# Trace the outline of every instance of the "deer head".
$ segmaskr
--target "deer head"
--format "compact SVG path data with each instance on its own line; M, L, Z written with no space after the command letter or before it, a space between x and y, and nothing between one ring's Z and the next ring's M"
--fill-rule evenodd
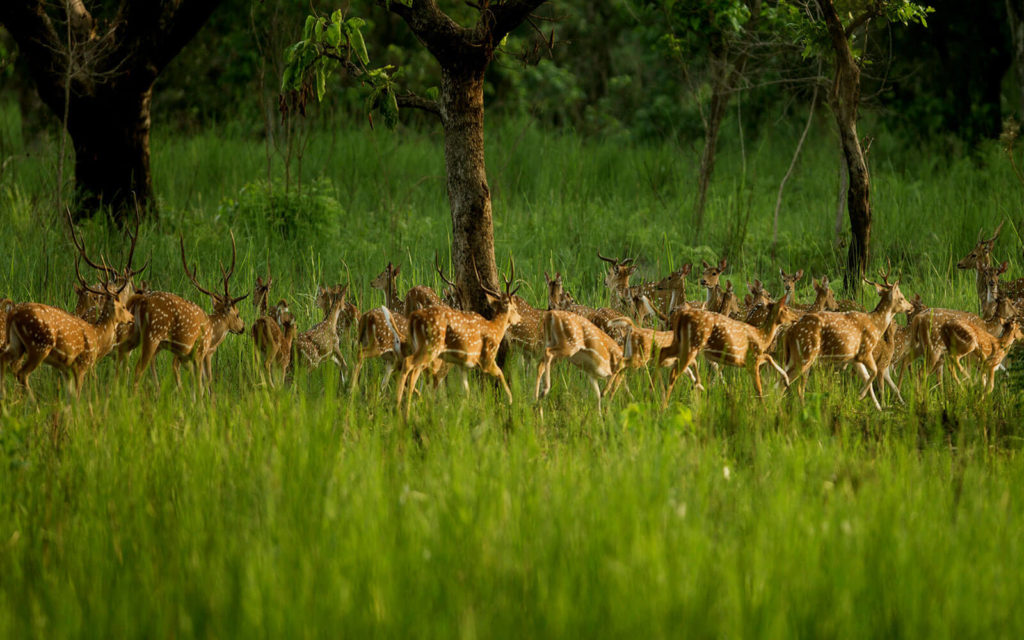
M248 297L248 293L238 297L232 297L229 288L229 281L234 272L236 264L236 242L231 231L232 258L230 266L226 271L221 263L220 267L223 287L223 293L210 291L199 283L195 267L189 268L185 253L183 237L179 236L182 263L186 273L193 285L201 292L209 296L212 302L214 311L211 317L218 317L223 319L226 329L232 333L239 334L244 333L245 325L238 312L237 303Z
M605 277L605 285L612 290L617 291L628 288L628 281L630 277L637 269L633 258L626 258L618 259L605 257L599 252L597 252L598 257L611 265Z
M718 286L720 277L727 267L727 259L723 258L717 265L712 265L702 260L703 270L700 285L705 288L710 289Z
M981 266L987 266L989 263L989 257L1003 225L1005 221L999 224L991 238L987 239L983 239L982 230L979 230L978 238L975 247L956 264L959 269L975 269Z

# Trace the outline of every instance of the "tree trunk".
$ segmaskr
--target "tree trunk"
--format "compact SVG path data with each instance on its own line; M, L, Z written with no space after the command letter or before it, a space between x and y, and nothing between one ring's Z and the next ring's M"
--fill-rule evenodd
M484 151L484 128L483 69L461 69L443 68L440 91L442 120L444 129L447 187L453 230L452 245L456 282L461 290L464 308L473 310L490 317L492 313L487 297L479 286L481 282L494 290L498 288L498 280L494 252L492 205L486 174Z
M717 54L713 54L710 61L712 81L712 92L708 116L705 120L705 138L698 179L698 193L694 213L695 237L699 240L702 233L707 194L714 166L720 127L725 115L731 91L730 81L731 77L728 67L728 54L725 50Z
M68 127L75 152L75 170L77 209L77 218L90 216L102 208L108 208L116 222L123 223L125 217L131 218L137 205L141 212L147 212L154 198L150 168L150 110L152 91L150 87L137 96L128 91L108 92L93 99L83 98L72 102Z
M163 0L159 2L133 2L122 0L115 7L95 4L111 16L94 19L83 1L49 2L42 0L4 0L0 2L0 22L16 41L43 103L62 120L67 111L67 126L75 152L77 217L89 217L102 207L109 210L116 221L134 215L136 203L143 210L152 212L153 192L150 164L149 140L152 88L159 74L195 35L222 0Z
M851 228L851 239L847 259L847 270L844 276L844 285L847 291L856 291L866 272L869 253L871 221L870 192L869 174L864 153L857 132L857 126L860 91L860 70L855 60L845 32L831 0L817 0L827 27L836 57L836 66L834 82L829 97L829 104L835 117L846 162L849 178L847 205Z
M1012 42L1013 60L1017 83L1017 103L1014 109L1017 115L1018 120L1024 119L1024 0L1006 0Z

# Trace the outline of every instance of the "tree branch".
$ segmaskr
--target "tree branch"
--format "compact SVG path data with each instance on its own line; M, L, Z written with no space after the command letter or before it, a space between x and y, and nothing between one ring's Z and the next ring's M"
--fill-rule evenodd
M420 41L434 57L443 63L457 62L459 58L471 53L471 49L475 49L470 38L470 32L452 19L439 8L435 0L412 0L411 6L407 6L395 0L377 0L377 4L384 6L390 11L402 18Z
M41 98L54 113L60 113L64 98L64 93L62 80L66 65L66 56L59 55L64 47L41 0L26 2L17 2L13 0L0 1L0 22L7 30L18 46L28 64L29 70Z
M396 99L397 103L400 108L410 108L422 110L426 112L431 113L439 118L442 117L440 106L437 101L424 98L410 92L403 94L396 94Z
M507 0L488 9L493 18L492 35L494 42L500 42L506 35L517 27L528 18L533 11L547 0Z
M862 26L867 22L880 14L880 9L876 6L873 7L855 18L844 30L846 38L849 38Z

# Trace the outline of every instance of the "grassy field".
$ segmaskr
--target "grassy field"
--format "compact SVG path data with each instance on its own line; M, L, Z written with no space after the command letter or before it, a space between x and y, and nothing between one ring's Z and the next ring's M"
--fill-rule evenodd
M506 367L517 400L508 408L489 384L473 378L469 398L455 385L417 400L408 423L392 411L393 393L376 394L377 364L371 364L358 391L339 393L335 369L299 374L291 387L276 390L260 385L251 340L230 335L216 355L213 400L196 402L174 390L166 356L160 357L163 388L132 393L104 360L78 403L69 403L54 372L44 367L32 380L41 403L28 403L10 383L0 423L0 630L4 637L124 636L679 637L1020 637L1024 523L1021 394L1002 383L986 398L976 385L946 393L903 383L908 405L879 412L857 398L851 374L816 370L804 404L773 389L759 402L745 373L730 371L703 396L681 383L666 411L640 375L599 415L581 374L557 364L542 419L530 399L535 366L514 355ZM638 146L619 140L593 142L509 124L489 131L488 148L499 260L514 254L528 300L541 304L544 271L562 271L579 299L595 304L606 301L595 251L639 255L643 277L655 277L683 262L728 256L735 285L760 276L777 292L779 266L838 277L841 255L831 245L838 159L824 120L787 191L775 260L769 246L776 189L799 131L782 124L765 140L725 140L709 207L709 232L697 243L689 224L696 155L687 145ZM148 279L157 287L199 298L181 271L175 237L180 231L206 276L229 257L228 228L239 238L237 295L249 289L269 258L277 280L273 295L290 299L303 327L315 321L314 286L350 280L363 308L382 303L366 284L390 259L403 264L401 286L434 281L433 251L447 252L449 227L439 135L346 129L317 133L303 156L303 197L267 187L264 148L257 140L215 134L154 140L154 170L163 219L143 227L140 252L153 255ZM876 259L889 256L903 273L904 289L934 305L975 309L974 276L953 266L978 234L1008 217L995 257L1012 263L1007 277L1020 277L1020 187L997 148L960 160L880 135L872 148ZM3 111L2 140L17 153L0 180L0 296L70 305L73 264L54 209L54 143L22 139L13 115ZM89 245L116 255L119 239L95 222L84 226ZM809 274L798 297L809 299Z

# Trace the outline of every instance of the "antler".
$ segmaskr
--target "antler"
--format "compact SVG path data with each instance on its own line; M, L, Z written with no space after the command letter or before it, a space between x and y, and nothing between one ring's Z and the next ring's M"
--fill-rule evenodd
M603 256L598 250L597 255L600 259L616 266L622 266L627 265L633 262L635 260L632 258L628 258L616 259L610 258Z
M130 245L128 255L123 274L126 282L135 276L140 274L148 268L151 258L147 258L146 262L139 270L133 270L131 267L137 242L141 220L138 204L136 202L136 217L134 232L129 231L125 231L130 240Z
M438 254L435 250L435 268L438 274L441 278L443 282L453 289L458 291L458 286L453 282L446 277L440 264Z
M80 256L93 268L99 271L110 274L115 277L120 275L115 269L104 264L98 264L92 261L87 255L84 240L78 236L75 230L75 226L69 208L66 206L66 214L73 243Z
M995 241L999 235L1002 228L1005 222L1005 218L997 227L994 232L991 238L987 242L991 243Z
M181 257L183 266L187 275L192 283L200 292L213 297L217 297L217 295L205 288L198 282L195 271L189 269L185 253L183 237L179 235Z

